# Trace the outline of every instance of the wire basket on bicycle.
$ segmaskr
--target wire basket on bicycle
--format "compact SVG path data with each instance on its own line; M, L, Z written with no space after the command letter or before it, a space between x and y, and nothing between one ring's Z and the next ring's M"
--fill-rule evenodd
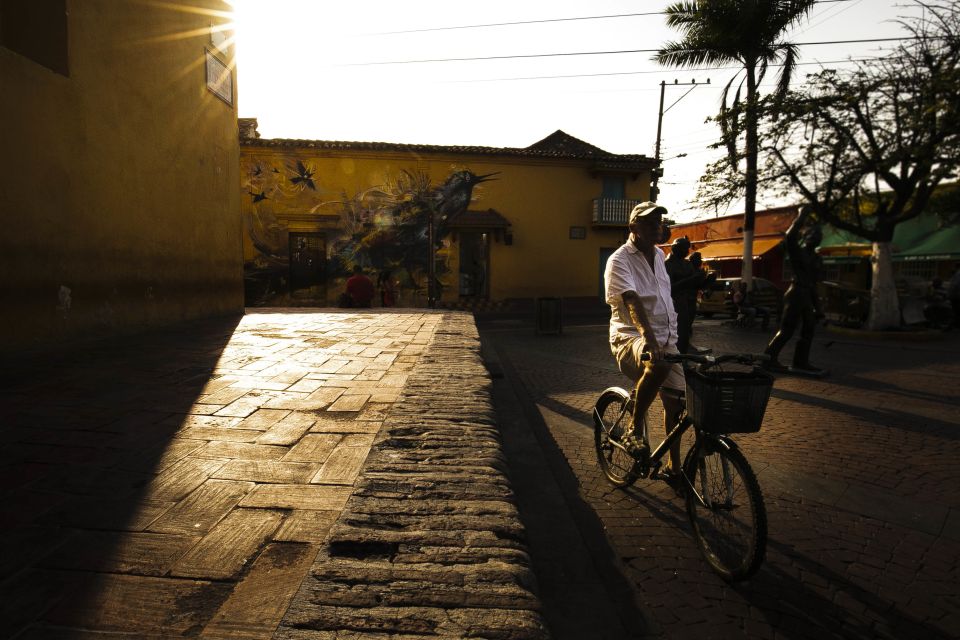
M773 376L754 366L748 371L732 371L706 365L700 365L685 370L686 390L686 412L699 429L712 433L750 433L759 431L773 384Z

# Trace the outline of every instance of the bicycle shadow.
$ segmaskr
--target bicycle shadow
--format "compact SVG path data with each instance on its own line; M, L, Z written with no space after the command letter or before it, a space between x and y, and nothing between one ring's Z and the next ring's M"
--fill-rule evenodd
M949 404L957 404L956 395L948 393L943 394L924 391L906 389L900 386L879 380L864 378L854 372L845 376L836 378L834 382L838 385L872 393L884 393L910 399Z
M731 584L730 588L759 611L761 616L775 629L778 636L793 639L840 637L857 640L872 640L878 637L930 639L949 637L943 630L898 609L890 602L856 584L846 577L795 549L792 545L770 539L768 543L768 557L756 575L747 582ZM781 567L770 555L771 551L788 559L800 570L791 572ZM808 586L814 583L827 584L833 594L832 599Z
M855 418L880 427L892 428L910 432L922 433L926 435L935 434L949 440L960 440L960 432L957 428L957 423L926 416L921 417L916 414L888 408L876 409L858 406L824 397L774 387L771 394L775 398L795 402L802 405L815 406L834 412L847 414Z
M945 631L897 608L895 604L861 587L843 575L797 550L793 545L768 539L767 557L757 574L747 581L729 584L716 577L714 593L720 594L716 606L722 609L740 609L744 604L751 605L779 636L795 640L820 639L826 637L839 637L857 640L872 640L877 637L931 639L950 637ZM624 489L611 489L610 494L619 493L629 497L636 506L645 510L659 522L672 528L678 540L683 540L696 547L681 497L659 490L650 492L647 485L638 484ZM827 594L817 590L812 585L827 586L829 590ZM710 590L712 585L704 584L702 588Z

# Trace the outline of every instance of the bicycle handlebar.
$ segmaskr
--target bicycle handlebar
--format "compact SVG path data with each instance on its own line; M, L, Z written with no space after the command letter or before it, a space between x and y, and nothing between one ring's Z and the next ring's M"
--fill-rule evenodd
M709 366L713 366L727 362L735 362L746 365L751 365L761 362L765 362L770 360L770 356L762 353L733 353L716 355L680 354L669 353L664 355L664 360L672 363L693 362ZM650 355L648 352L641 354L641 361L650 361Z

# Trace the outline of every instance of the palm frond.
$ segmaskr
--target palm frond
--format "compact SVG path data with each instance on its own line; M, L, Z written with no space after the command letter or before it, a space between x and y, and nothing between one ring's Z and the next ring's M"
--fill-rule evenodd
M784 43L781 45L784 52L782 65L775 95L777 100L782 100L786 95L789 90L790 84L796 65L797 59L799 55L797 46L791 43Z

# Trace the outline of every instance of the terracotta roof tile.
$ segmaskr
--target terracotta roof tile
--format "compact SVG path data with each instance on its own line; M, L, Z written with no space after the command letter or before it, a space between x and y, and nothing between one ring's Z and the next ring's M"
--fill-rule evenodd
M242 147L298 147L302 148L341 151L407 151L419 153L451 153L477 155L590 160L606 167L625 168L647 168L655 166L655 160L644 155L610 153L558 130L549 136L526 148L471 146L456 146L376 142L249 138L239 140Z

